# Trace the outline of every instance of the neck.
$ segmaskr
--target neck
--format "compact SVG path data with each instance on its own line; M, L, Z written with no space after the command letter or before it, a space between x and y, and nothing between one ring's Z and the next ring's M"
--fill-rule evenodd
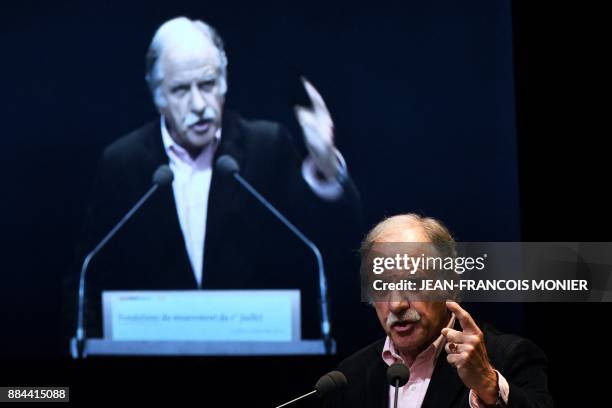
M420 354L430 346L435 338L433 339L427 339L427 341L421 346L415 349L409 350L401 350L397 349L400 355L404 360L404 361L412 363Z
M195 149L182 146L188 153L191 158L191 159L195 160L201 153L202 151L210 145L210 143L208 143L208 144L200 148L195 148Z
M440 321L438 325L432 332L433 333L423 344L423 345L415 349L409 350L404 350L396 349L402 358L406 361L412 362L437 339L441 334L441 330L448 325L451 317L450 313L447 313L444 318Z

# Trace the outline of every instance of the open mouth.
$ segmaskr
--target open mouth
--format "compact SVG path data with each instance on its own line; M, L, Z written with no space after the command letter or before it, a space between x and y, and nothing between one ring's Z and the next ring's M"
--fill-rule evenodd
M213 121L210 119L202 119L190 126L191 129L197 133L201 134L209 131L213 124Z
M401 322L397 322L392 325L391 328L395 331L401 334L405 334L411 332L414 328L418 322L402 321Z

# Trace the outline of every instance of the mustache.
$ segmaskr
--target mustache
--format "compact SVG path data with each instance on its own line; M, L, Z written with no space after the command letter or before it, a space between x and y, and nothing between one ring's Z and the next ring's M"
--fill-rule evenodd
M215 110L210 107L206 107L203 113L200 115L190 112L184 120L184 126L189 127L203 120L212 120L212 121L216 120L218 116Z
M392 312L389 313L386 320L386 325L389 329L393 324L400 323L406 323L404 322L412 323L420 321L421 317L419 313L414 309L409 308L405 310L401 315L397 315Z

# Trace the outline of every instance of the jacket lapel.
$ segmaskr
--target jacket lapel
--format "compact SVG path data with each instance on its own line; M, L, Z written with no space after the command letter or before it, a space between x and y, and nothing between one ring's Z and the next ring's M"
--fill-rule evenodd
M423 401L422 408L443 408L452 407L454 402L460 393L466 390L464 385L458 375L455 369L447 362L447 352L443 349L439 355L425 397ZM456 321L455 325L455 329L461 330Z
M384 344L384 340L376 350L375 361L370 366L366 374L365 407L372 408L389 408L389 385L386 376L388 366L384 362L381 357Z
M220 281L221 276L214 275L219 268L215 266L217 262L214 258L220 251L216 249L216 245L223 245L227 238L224 234L237 204L236 197L241 189L237 181L219 173L215 170L216 160L223 155L228 155L234 158L240 167L241 171L244 170L247 158L243 139L249 136L241 134L236 115L229 111L225 111L224 116L220 143L214 155L212 166L212 176L208 202L206 233L204 255L202 287L216 287L227 281L226 277Z

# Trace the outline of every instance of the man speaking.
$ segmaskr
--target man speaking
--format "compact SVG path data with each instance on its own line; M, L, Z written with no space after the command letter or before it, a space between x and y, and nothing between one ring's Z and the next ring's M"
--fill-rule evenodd
M323 249L324 256L330 254L325 248L348 248L359 227L361 209L357 191L348 175L345 162L334 144L333 123L324 101L312 84L302 79L313 106L295 108L309 155L302 161L287 130L277 123L247 120L223 107L228 89L227 72L228 62L220 35L207 23L180 17L163 23L154 35L146 56L146 79L160 118L108 145L102 154L78 252L81 260L150 187L151 176L158 166L168 163L174 175L171 187L159 190L93 260L87 279L87 330L89 336L100 336L100 293L105 290L254 289L301 288L306 336L318 337L316 307L318 278L315 259L299 240L232 178L215 172L215 160L226 154L237 160L242 176Z
M338 370L345 374L349 385L336 401L330 401L330 406L358 408L393 407L395 400L395 387L390 385L388 378L388 367L400 362L409 368L408 380L397 391L398 408L432 407L437 408L506 406L520 408L552 407L552 399L547 388L547 360L542 351L530 341L517 336L501 334L490 326L476 323L469 313L454 301L422 301L405 294L371 298L379 320L387 336L357 352L339 364ZM439 253L451 252L456 244L447 229L437 220L412 214L405 214L386 219L369 232L362 245L362 263L366 262L375 244L379 247L401 243L434 246Z

